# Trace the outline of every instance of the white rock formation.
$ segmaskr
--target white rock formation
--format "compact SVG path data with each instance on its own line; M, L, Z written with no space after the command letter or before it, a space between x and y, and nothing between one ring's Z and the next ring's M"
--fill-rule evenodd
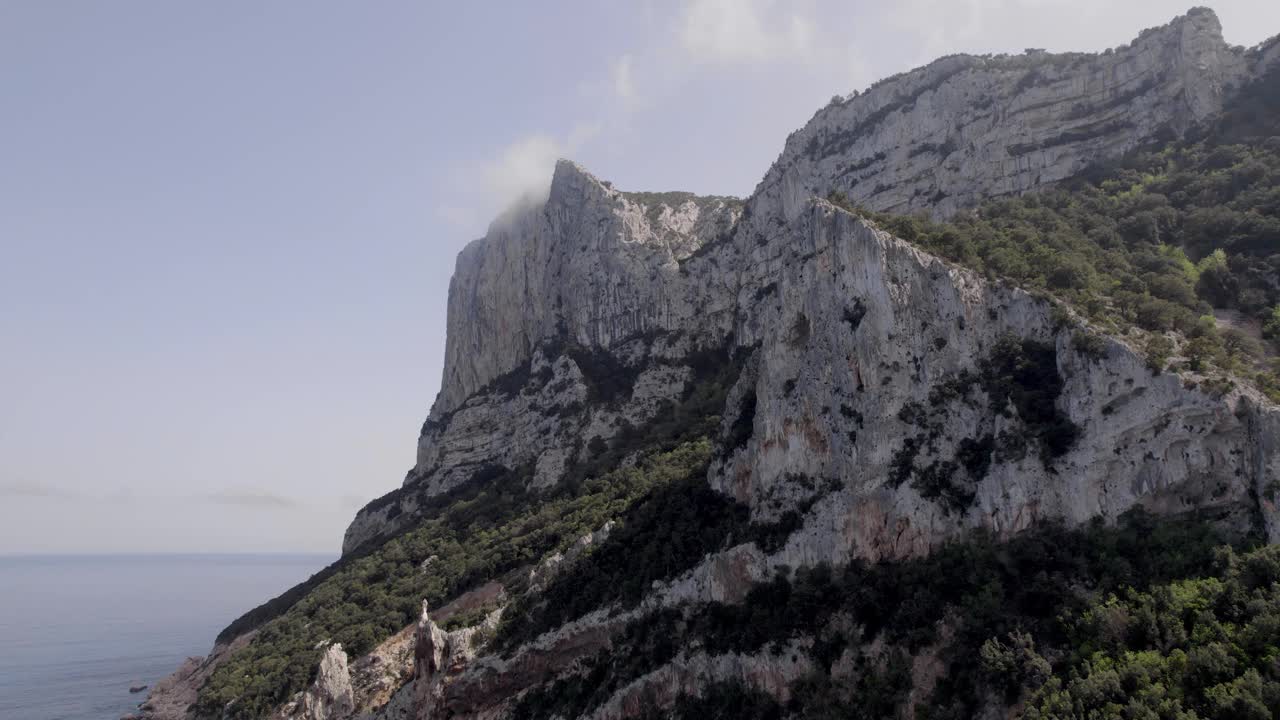
M355 708L354 695L348 665L348 659L340 644L335 643L327 647L320 661L316 678L312 684L303 694L297 705L296 711L289 716L301 720L346 720L353 715Z
M476 657L477 645L483 637L493 633L501 617L501 610L494 611L480 625L447 632L438 627L429 616L427 602L423 601L421 616L417 626L414 649L414 674L411 686L413 717L417 720L430 720L441 717L450 717L454 714L444 707L445 694L450 682L466 669L467 664Z

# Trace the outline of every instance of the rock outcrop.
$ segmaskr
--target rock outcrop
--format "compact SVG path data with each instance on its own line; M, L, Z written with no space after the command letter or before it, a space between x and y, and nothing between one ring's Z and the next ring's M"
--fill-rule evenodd
M1212 11L1198 7L1167 25L1145 31L1133 43L1101 54L1029 52L1018 56L953 55L884 81L821 109L806 126L789 137L782 154L756 190L754 203L790 218L801 212L808 197L838 191L869 209L902 212L925 211L945 215L989 197L1023 192L1071 177L1097 161L1117 156L1165 133L1182 133L1220 111L1229 94L1275 59L1274 42L1251 53L1223 41L1220 23Z
M493 609L501 606L506 600L505 589L500 583L490 582L462 594L434 611L427 620L425 608L419 621L408 625L353 662L350 667L350 681L355 708L353 716L362 720L375 717L385 720L407 720L412 717L415 700L413 696L413 681L423 667L423 661L415 656L423 647L423 643L447 643L449 634L440 630L440 623L448 624L456 615L488 611L484 618L489 620ZM459 634L458 638L474 636L473 632ZM491 629L492 622L486 628Z
M772 287L770 298L743 311L738 337L743 345L758 344L759 365L754 382L754 430L746 446L710 474L711 483L768 518L812 499L819 490L794 478L839 478L838 488L818 500L809 514L814 527L794 538L794 565L921 554L962 526L984 525L1004 534L1024 529L1041 517L1063 518L1074 524L1096 516L1111 518L1141 502L1155 511L1233 503L1244 508L1267 474L1249 460L1273 441L1259 427L1275 415L1255 394L1240 390L1223 397L1187 387L1177 375L1155 375L1123 340L1108 340L1100 351L1081 351L1076 339L1088 329L1061 324L1049 302L943 262L822 201L811 201L808 209L756 250L757 264L743 277L744 296ZM1059 382L1056 423L1079 436L1060 447L1018 445L1017 439L1040 433L1017 408L992 412L994 384L1012 381L991 366L1004 338L1019 338L1017 352L1037 355L1045 382ZM941 473L966 500L962 507L922 496L917 479ZM980 446L983 460L967 470L957 458Z
M132 716L146 720L183 720L190 716L190 708L197 699L199 689L225 659L246 646L253 638L256 632L248 632L225 644L216 644L207 657L188 657L175 672L153 684L144 702L140 704L138 713Z
M501 617L501 610L494 611L479 625L446 633L430 619L427 605L424 601L414 640L414 672L411 689L413 716L417 720L428 720L439 717L450 717L454 713L445 710L446 691L451 681L465 670L468 663L476 657L476 646L481 639L494 631Z
M357 717L366 717L376 712L384 711L402 687L413 678L413 653L416 635L416 624L410 624L352 663L350 672Z
M595 179L574 163L562 160L556 167L548 199L543 206L516 208L493 222L485 238L471 243L460 253L450 286L444 381L431 418L441 420L489 382L529 359L540 341L558 336L588 347L608 347L647 331L686 329L692 314L713 311L731 314L731 305L704 307L694 306L693 280L681 273L681 263L714 238L727 236L741 212L741 203L731 198L698 197L683 193L622 193ZM419 470L425 459L420 451Z
M348 658L340 644L331 644L325 651L320 660L316 677L312 684L303 694L292 711L286 713L281 717L301 720L346 720L354 715L355 701L348 664Z
M670 708L683 696L697 696L706 688L718 683L733 683L768 694L784 705L790 697L792 683L814 669L808 654L808 643L793 641L783 646L763 653L748 655L739 654L713 655L699 652L679 655L669 664L636 680L615 692L611 698L588 716L592 720L619 720L641 716L653 708Z

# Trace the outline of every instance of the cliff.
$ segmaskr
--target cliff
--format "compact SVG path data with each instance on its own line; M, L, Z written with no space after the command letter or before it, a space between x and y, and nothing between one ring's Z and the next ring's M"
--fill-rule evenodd
M1225 44L1216 14L1199 7L1166 25L1145 31L1130 44L1101 54L1029 52L1018 56L950 56L913 71L880 81L867 90L821 109L805 127L790 136L782 153L756 191L757 202L768 202L788 218L801 210L807 198L837 190L867 208L907 213L921 210L946 215L990 197L1024 192L1071 177L1099 160L1115 157L1161 135L1178 135L1222 110L1224 100L1274 58Z
M510 656L481 654L443 678L428 671L433 706L454 717L487 717L513 712L512 698L553 682L605 653L625 653L627 628L667 609L746 601L753 588L788 569L925 556L948 539L981 527L1004 539L1056 519L1075 525L1096 517L1112 520L1138 506L1158 514L1206 511L1233 527L1246 528L1260 517L1272 542L1278 537L1275 507L1263 498L1279 470L1280 410L1247 389L1216 396L1172 374L1153 375L1144 360L1121 340L1109 339L1098 349L1082 350L1081 327L1062 324L1051 303L940 261L821 200L811 200L807 210L751 247L754 270L742 272L733 338L751 354L729 395L720 434L727 445L735 423L750 415L746 439L709 467L707 482L751 507L752 516L766 521L799 510L802 520L772 552L747 543L712 554L678 577L654 585L641 607L621 613L606 606L523 645ZM591 718L632 717L727 681L747 685L786 703L794 680L814 670L807 639L757 654L688 650L591 704ZM1034 417L1005 386L1048 384L1057 418ZM1006 351L1033 365L1031 377L1009 374L1000 357ZM607 437L610 425L595 416L580 422ZM1048 422L1068 429L1061 444L1045 431ZM547 386L532 376L516 397ZM467 406L477 413L494 402L471 400ZM932 477L946 484L936 493L922 480ZM675 383L665 395L678 398L683 386ZM639 401L634 393L612 415ZM984 448L974 464L973 447Z
M790 323L801 317L822 322L819 342L828 343L839 324L822 315L847 304L855 273L815 286L804 268L817 250L800 251L794 232L813 234L812 199L838 191L870 208L946 214L990 196L1026 191L1073 176L1089 166L1166 135L1180 133L1221 111L1226 96L1268 68L1280 52L1275 42L1248 51L1225 44L1216 15L1198 8L1165 26L1146 31L1129 46L1098 55L1033 53L1015 57L953 56L876 84L872 89L825 108L787 141L784 150L745 205L732 199L619 192L567 160L557 165L546 205L512 209L460 254L449 291L447 348L442 388L419 441L418 460L401 489L364 509L347 532L343 552L410 523L423 499L460 485L485 467L535 464L538 486L552 485L580 446L595 436L608 441L619 417L634 423L680 392L681 354L729 342L743 348L762 341L770 323ZM860 349L824 347L822 357L788 360L766 349L763 356L789 367L768 369L802 381L796 363L851 363L860 381L919 386L933 375L971 367L999 333L1040 331L1019 300L996 308L997 322L944 331L960 311L963 290L923 285L907 304L934 305L936 313L913 318L937 338L911 331L909 346L893 319L877 329L875 342ZM605 352L644 377L621 409L591 407L579 362L560 363L537 350L546 342ZM735 461L736 473L753 465L757 484L791 472L843 473L867 468L867 453L816 454L795 467L762 457ZM867 418L895 412L904 399L896 391L862 412ZM495 386L503 382L519 389L530 372L545 381L515 395ZM892 379L879 369L911 364L914 373ZM822 421L838 448L849 430ZM810 408L811 413L836 401L830 395ZM880 262L866 253L847 262ZM937 340L949 345L937 352L928 345ZM896 432L882 427L878 441Z
M472 624L446 632L425 610L347 669L347 655L327 644L316 683L296 690L286 712L388 718L543 716L634 717L680 707L731 688L758 703L811 702L813 676L852 687L896 666L915 703L934 693L943 663L967 638L962 610L939 604L918 643L893 636L885 596L861 598L869 577L943 565L971 537L1036 544L1041 533L1093 548L1081 527L1110 528L1106 553L1132 540L1132 517L1197 518L1231 536L1280 540L1274 485L1280 477L1280 409L1248 381L1226 384L1203 368L1161 373L1141 347L1153 332L1104 328L1054 298L940 258L892 235L860 209L952 216L990 198L1042 190L1147 144L1170 142L1218 119L1237 92L1270 71L1280 53L1275 41L1248 51L1226 45L1214 14L1199 8L1101 55L950 56L825 107L791 138L750 199L621 192L570 161L558 162L545 204L513 208L460 253L450 287L443 387L421 431L416 463L400 487L361 510L347 531L338 570L462 603L474 596ZM701 527L689 548L655 530L668 515ZM456 547L487 547L498 539L521 548L464 565ZM670 464L693 474L629 496L619 488L645 474L679 477ZM543 501L582 538L552 536L537 524ZM795 587L809 587L806 622L786 625ZM413 533L438 525L458 534L434 546ZM637 543L671 550L651 572ZM531 503L528 517L502 509L511 496ZM311 629L319 610L309 606L292 627ZM987 709L999 706L995 691L965 701ZM832 591L831 567L850 585ZM1062 589L1084 582L1063 570Z

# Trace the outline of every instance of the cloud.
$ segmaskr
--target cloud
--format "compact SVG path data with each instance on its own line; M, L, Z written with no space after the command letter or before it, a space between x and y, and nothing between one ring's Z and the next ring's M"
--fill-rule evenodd
M575 159L583 149L601 136L610 140L605 148L593 148L614 156L630 141L637 118L698 80L698 72L733 72L735 65L803 65L809 72L805 82L815 82L814 77L832 78L833 86L841 92L866 83L868 69L855 43L845 33L814 22L810 3L786 3L775 0L682 0L673 14L654 14L651 23L656 31L635 47L620 49L611 60L583 65L595 69L578 82L586 108L568 132L529 131L487 157L457 169L451 197L436 205L433 213L459 233L474 233L491 219L507 217L511 207L544 203L549 190L555 163L560 157Z
M814 42L813 24L804 16L794 11L775 11L775 4L766 0L691 0L679 19L678 32L684 50L695 60L716 63L746 63L785 60L806 60L810 58Z
M629 105L637 99L632 73L632 56L628 54L619 58L612 66L612 75L614 94L625 105Z
M555 164L559 158L569 156L599 133L599 126L591 123L578 123L563 140L541 133L529 135L510 144L484 165L481 180L488 197L494 200L497 208L502 209L518 203L540 203L546 201ZM466 217L461 209L453 208L455 219Z
M0 483L0 497L50 498L61 498L70 497L67 492L59 488L43 483L27 481L6 481Z
M520 139L506 147L484 167L483 178L486 189L493 195L502 198L504 204L527 198L536 200L545 199L550 181L552 169L562 150L562 145L548 134L534 134Z
M202 497L211 502L225 505L239 507L270 509L289 509L299 507L301 503L293 499L267 492L250 490L246 491L227 490L207 494Z

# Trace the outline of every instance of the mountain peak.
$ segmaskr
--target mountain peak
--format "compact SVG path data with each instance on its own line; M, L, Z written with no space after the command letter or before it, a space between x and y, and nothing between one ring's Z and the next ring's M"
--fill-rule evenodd
M1263 70L1251 66L1244 50L1225 44L1216 14L1206 8L1196 8L1164 25L1141 32L1133 42L1098 54L1029 52L1018 55L951 56L873 84L868 90L821 108L805 127L790 136L782 153L755 193L787 217L795 217L809 196L839 192L869 209L899 212L925 211L944 217L990 196L1017 194L1062 180L1099 161L1118 156L1163 133L1182 133L1220 111L1229 91Z

